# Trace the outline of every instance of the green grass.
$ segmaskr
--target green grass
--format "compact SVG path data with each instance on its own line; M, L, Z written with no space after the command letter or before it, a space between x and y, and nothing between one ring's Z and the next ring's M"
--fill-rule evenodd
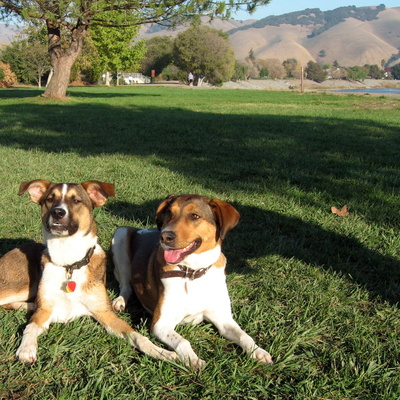
M397 400L400 396L399 340L400 336L400 242L399 238L400 140L400 99L366 96L258 91L182 89L150 86L111 88L70 88L70 101L59 102L42 99L38 90L3 88L0 92L0 255L26 240L41 240L39 208L26 197L17 197L20 182L37 178L75 182L93 179L116 183L116 198L96 211L101 244L107 251L114 229L121 224L154 227L154 212L158 202L170 193L197 193L231 202L242 213L241 223L228 235L224 248L228 259L227 277L236 321L274 356L275 366L262 367L220 336L210 324L178 328L208 365L200 375L179 365L157 361L135 352L124 341L110 336L93 320L86 318L64 325L55 324L39 340L39 360L31 367L13 360L28 318L25 312L0 311L0 398L13 399L324 399ZM133 302L123 317L149 338L149 317ZM348 205L351 214L343 219L330 213L330 207ZM118 293L110 261L108 279L110 296Z

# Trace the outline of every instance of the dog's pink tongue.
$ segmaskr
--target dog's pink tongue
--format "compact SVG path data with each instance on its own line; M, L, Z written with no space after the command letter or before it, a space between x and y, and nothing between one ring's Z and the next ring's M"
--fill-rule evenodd
M175 264L181 261L182 259L183 249L178 249L174 250L168 250L164 251L164 258L166 262L171 264Z

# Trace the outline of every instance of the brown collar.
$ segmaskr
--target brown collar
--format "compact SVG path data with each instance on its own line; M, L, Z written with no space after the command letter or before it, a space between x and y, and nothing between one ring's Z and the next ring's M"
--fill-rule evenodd
M177 266L181 269L178 271L179 270L166 271L161 274L161 279L166 278L176 277L187 278L191 280L193 280L201 277L211 268L211 264L209 267L205 268L201 268L197 270L192 269L185 266L179 265Z

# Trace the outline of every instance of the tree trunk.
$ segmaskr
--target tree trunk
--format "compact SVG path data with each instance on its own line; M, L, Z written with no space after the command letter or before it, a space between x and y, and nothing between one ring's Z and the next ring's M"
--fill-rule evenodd
M47 88L51 80L53 73L53 68L51 68L48 76L46 84L46 88Z
M76 57L68 57L64 55L64 56L56 58L55 60L52 60L53 75L48 85L46 90L43 95L44 97L57 98L62 98L66 97L67 90L70 80L71 69Z
M46 90L43 95L44 97L55 98L65 98L70 79L71 69L75 61L82 49L83 43L86 33L86 25L79 22L75 27L71 29L71 43L64 49L61 47L61 34L60 25L47 20L48 42L50 59L53 73L50 82L48 82Z
M108 71L106 71L105 76L105 85L107 86L111 86L110 81L110 72Z

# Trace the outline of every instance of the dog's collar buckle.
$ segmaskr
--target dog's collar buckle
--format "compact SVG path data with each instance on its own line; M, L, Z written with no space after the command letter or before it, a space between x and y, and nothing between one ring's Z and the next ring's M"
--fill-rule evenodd
M206 268L201 268L197 270L195 270L185 266L178 265L178 266L185 275L182 277L189 279L189 280L193 280L199 278L205 274L210 267Z
M93 255L95 249L95 245L94 247L90 248L86 254L84 258L72 264L66 265L64 267L66 270L66 275L68 280L71 279L73 271L82 267L89 264L91 256Z

